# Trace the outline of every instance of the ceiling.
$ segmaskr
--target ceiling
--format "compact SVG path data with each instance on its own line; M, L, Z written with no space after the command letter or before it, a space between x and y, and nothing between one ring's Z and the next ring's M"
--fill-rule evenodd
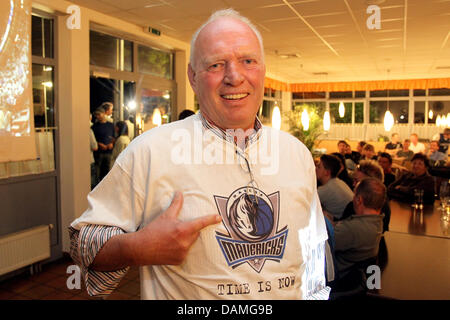
M268 75L277 79L292 83L427 78L450 77L450 0L271 0L70 0L72 2L141 26L150 26L159 30L165 35L188 42L195 31L209 16L215 9L233 8L251 20L259 29L263 37ZM370 4L377 4L380 9L380 29L369 29L366 22L373 14L366 11Z

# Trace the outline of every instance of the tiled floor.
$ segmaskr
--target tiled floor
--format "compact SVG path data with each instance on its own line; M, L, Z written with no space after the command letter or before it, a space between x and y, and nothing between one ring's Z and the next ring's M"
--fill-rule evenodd
M67 286L67 279L72 275L67 273L67 267L74 264L70 258L64 258L55 262L43 266L41 272L32 276L28 274L19 276L0 282L0 300L98 300L99 298L90 297L86 292L83 281L81 281L81 289L76 289L70 290ZM106 299L111 300L140 300L139 293L140 289L138 268L132 268L122 280L117 289Z

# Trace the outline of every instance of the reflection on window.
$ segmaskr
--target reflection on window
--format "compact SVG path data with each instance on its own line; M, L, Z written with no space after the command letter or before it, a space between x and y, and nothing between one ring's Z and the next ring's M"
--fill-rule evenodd
M32 15L32 55L41 57L46 58L53 58L53 20L44 18L37 16Z
M105 34L94 31L90 31L90 64L92 65L109 68L122 71L133 71L133 43L129 41L121 39Z
M139 71L143 73L151 75L168 79L173 79L172 70L172 65L173 55L170 53L158 50L146 46L138 45L138 55Z
M408 123L408 115L409 101L389 101L389 110L393 115L395 124L402 123ZM387 101L370 101L370 109L369 107L370 112L369 119L370 123L383 123L385 113L387 109Z
M319 117L323 117L324 113L326 109L326 102L318 102L310 101L306 101L304 102L294 102L293 105L292 110L295 110L296 107L299 106L307 105L309 110L313 110Z
M414 106L414 123L425 123L425 101L415 101Z
M136 123L139 131L145 131L161 124L165 124L171 122L171 92L167 90L142 89L141 96L141 103L137 117Z
M33 84L33 102L34 114L35 128L42 128L55 127L54 100L54 90L53 86L54 80L53 73L54 75L53 67L39 64L32 64Z
M353 92L351 91L346 91L344 92L330 92L330 96L329 94L330 99L339 98L343 98L341 99L348 98L352 98L353 96Z
M408 97L409 95L409 90L407 89L405 90L378 90L370 91L370 97Z
M364 121L364 103L360 102L356 102L358 103L355 103L355 123L363 123Z
M274 98L279 99L281 99L281 94L282 94L280 90L270 89L272 88L266 88L265 86L264 91L264 97Z
M339 111L339 107L340 103L330 103L330 113L331 123L352 123L352 113L353 105L350 101L349 103L344 103L345 111L344 116L342 117L340 116Z
M322 99L326 98L326 92L293 92L292 95L292 99Z
M428 123L436 123L436 120L438 116L442 117L443 116L447 116L450 112L450 101L429 101L429 110L432 110L433 117L432 119L428 118Z

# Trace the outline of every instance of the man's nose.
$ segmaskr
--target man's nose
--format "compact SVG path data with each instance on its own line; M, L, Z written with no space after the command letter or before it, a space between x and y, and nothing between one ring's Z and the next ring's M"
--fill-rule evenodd
M237 86L241 84L244 80L244 77L242 73L241 66L236 62L228 62L225 69L224 81L225 83L233 86Z

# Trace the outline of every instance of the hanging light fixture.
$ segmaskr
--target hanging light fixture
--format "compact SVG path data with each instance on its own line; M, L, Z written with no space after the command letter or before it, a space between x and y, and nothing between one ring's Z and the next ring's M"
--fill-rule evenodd
M153 112L152 119L152 123L157 126L161 126L162 122L162 119L161 114L159 108L155 108Z
M309 121L310 123L309 115L305 107L304 109L301 116L301 122L303 127L303 131L307 131L309 128Z
M436 126L439 127L441 126L441 117L439 114L436 119Z
M330 129L331 121L330 117L330 113L327 109L324 114L323 125L324 131L329 131Z
M432 108L431 110L430 108L429 113L428 115L429 119L433 119L434 114L433 113Z
M340 118L343 118L345 115L345 107L343 102L341 101L339 105L339 114Z
M389 107L389 89L387 89L387 108L386 112L384 116L384 125L385 131L389 132L392 128L394 124L394 118L392 113L390 112ZM388 71L388 79L390 70L386 70Z
M277 129L280 130L281 126L281 115L280 110L277 104L277 102L275 102L275 106L273 110L272 117L272 127Z

